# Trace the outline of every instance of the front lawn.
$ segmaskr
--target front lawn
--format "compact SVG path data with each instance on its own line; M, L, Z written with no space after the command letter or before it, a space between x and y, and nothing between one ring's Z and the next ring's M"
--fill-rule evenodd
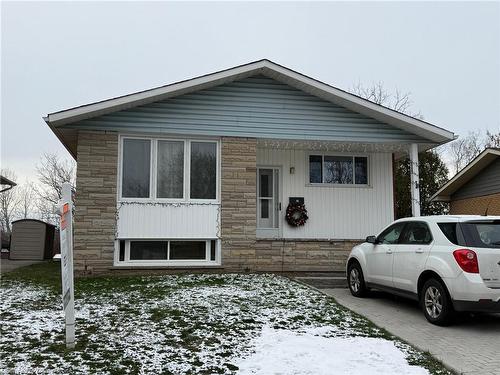
M2 275L1 334L0 354L4 373L39 374L57 373L66 374L92 373L113 374L129 373L162 374L272 374L280 372L284 374L396 374L449 374L438 361L391 336L368 321L335 303L333 299L281 276L249 274L141 276L127 277L101 277L77 279L75 289L77 324L77 344L74 350L65 350L58 263L43 263Z

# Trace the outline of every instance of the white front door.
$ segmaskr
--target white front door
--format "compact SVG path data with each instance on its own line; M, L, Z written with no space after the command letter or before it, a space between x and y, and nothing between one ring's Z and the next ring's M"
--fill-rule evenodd
M257 175L257 236L262 238L280 238L280 213L281 209L280 194L280 167L259 167Z

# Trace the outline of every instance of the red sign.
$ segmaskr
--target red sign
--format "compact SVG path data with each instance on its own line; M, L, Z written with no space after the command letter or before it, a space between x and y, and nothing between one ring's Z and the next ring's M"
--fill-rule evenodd
M60 226L61 230L62 230L66 229L68 222L67 218L68 220L69 205L67 202L63 207L62 212Z

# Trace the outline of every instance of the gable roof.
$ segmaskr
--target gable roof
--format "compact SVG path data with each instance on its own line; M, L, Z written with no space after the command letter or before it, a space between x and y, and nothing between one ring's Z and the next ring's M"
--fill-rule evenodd
M68 146L68 139L59 128L65 125L119 111L167 99L232 82L257 75L263 75L350 110L417 135L436 145L445 143L454 139L453 132L377 104L345 91L309 77L268 60L264 59L258 61L198 77L159 87L122 96L56 112L47 115L44 120L59 138L74 157L74 150Z
M496 148L487 148L474 159L436 192L431 198L432 201L443 201L448 202L453 194L470 181L495 160L500 156L500 149Z

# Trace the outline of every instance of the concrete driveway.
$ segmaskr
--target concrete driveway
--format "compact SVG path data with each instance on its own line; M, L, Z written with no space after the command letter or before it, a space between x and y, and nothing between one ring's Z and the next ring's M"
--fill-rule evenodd
M500 314L482 314L461 316L455 325L448 327L438 327L427 322L416 302L410 301L380 292L372 292L369 298L356 298L351 295L348 289L320 289L324 293L335 298L339 303L369 319L379 326L410 343L422 350L428 351L450 368L460 374L489 375L500 375Z

